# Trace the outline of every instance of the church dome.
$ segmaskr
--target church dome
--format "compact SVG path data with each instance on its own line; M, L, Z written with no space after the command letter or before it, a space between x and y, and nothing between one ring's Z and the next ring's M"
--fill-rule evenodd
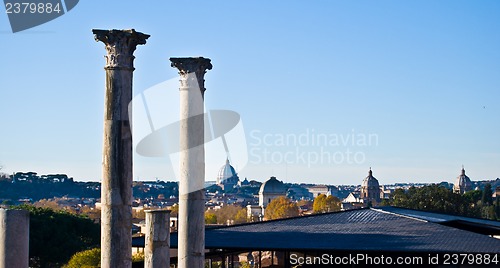
M378 180L374 177L373 177L371 168L370 168L368 176L364 179L361 186L364 188L379 188L379 184Z
M286 190L284 184L280 181L275 178L277 177L271 177L271 178L262 184L259 191L259 194L282 194L286 193Z
M472 183L469 177L465 174L465 170L462 166L461 175L457 177L454 187L455 192L458 192L463 193L467 191L472 190Z
M237 179L237 174L235 170L230 164L229 160L227 159L226 158L226 163L220 169L217 176L217 182L218 184L222 184L227 180L231 178L236 177Z

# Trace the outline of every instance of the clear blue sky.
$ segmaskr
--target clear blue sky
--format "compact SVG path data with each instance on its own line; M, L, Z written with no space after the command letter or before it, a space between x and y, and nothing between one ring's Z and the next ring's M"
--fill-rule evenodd
M337 184L359 184L371 166L380 183L454 181L463 164L472 180L496 179L500 174L500 1L382 1L185 1L82 1L67 14L43 25L13 35L3 8L0 17L0 67L0 162L4 172L35 171L41 174L66 173L78 180L100 180L104 91L104 45L94 41L91 29L134 29L151 35L146 45L138 47L135 53L134 93L139 94L154 85L178 76L167 59L173 56L204 56L212 59L213 69L206 74L206 103L210 108L234 110L241 115L248 143L249 163L239 171L240 177L263 180L272 175L284 181ZM172 180L174 176L168 158L149 158L135 155L134 179L143 180L153 179ZM319 146L310 141L297 145L290 142L280 143L280 136L297 137L313 133L327 136L329 144ZM332 144L334 138L353 136L360 137L371 135L377 139L367 143ZM349 151L357 154L358 162L325 160L326 153L346 157ZM295 156L303 153L323 157L322 161L304 162ZM263 161L265 150L277 157L292 156L288 161ZM241 163L232 163L241 169Z

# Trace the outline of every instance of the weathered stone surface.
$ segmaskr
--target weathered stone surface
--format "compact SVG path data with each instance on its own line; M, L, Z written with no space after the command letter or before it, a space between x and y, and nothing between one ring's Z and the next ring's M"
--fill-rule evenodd
M205 238L204 233L205 229L204 216L204 187L205 167L204 144L204 105L203 100L205 88L204 83L204 75L207 69L212 69L211 59L201 58L171 58L172 66L179 70L180 80L180 162L178 235L178 268L204 268L204 250Z
M100 30L94 29L93 31L95 40L103 42L107 51L105 68L108 69L116 68L133 69L133 62L134 58L133 53L138 45L146 44L146 40L151 36L149 35L137 32L133 29L125 30Z
M107 51L105 68L106 72L104 121L103 156L103 179L101 187L101 267L106 268L125 267L131 267L132 263L131 255L132 199L132 183L133 179L132 168L132 161L133 149L128 106L132 99L132 90L133 54L138 44L145 44L149 35L144 34L131 30L93 30L96 41L102 41L105 45Z
M146 211L146 224L145 247L145 254L144 258L145 268L159 268L170 267L170 211L166 210L153 210L151 211Z
M0 209L0 268L10 268L14 267L23 268L27 268L29 264L29 212L24 210Z

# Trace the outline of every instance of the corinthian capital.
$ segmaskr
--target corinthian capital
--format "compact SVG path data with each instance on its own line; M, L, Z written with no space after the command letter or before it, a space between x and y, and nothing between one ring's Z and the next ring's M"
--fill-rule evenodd
M199 57L187 57L185 58L170 58L171 64L171 66L176 68L178 69L180 74L185 74L194 72L198 74L204 74L207 70L211 70L212 68L211 60L207 58Z
M124 30L100 30L94 29L92 30L95 40L103 42L107 51L105 69L125 69L134 70L133 63L134 58L133 54L137 46L145 44L150 35L144 34L140 32L136 32L134 29Z
M212 68L211 60L207 58L199 57L187 57L185 58L170 58L171 66L179 70L179 74L181 78L181 88L199 87L202 94L205 90L204 85L204 75L206 72L206 70L211 70Z

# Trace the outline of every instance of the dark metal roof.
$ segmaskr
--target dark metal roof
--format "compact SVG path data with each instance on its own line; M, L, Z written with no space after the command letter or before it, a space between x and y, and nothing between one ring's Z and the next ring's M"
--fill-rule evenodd
M447 226L482 234L491 235L495 235L500 236L500 221L495 221L483 219L458 216L446 214L423 211L394 207L381 207L377 209L379 209L386 212L393 213L413 218L441 224Z
M222 227L206 230L205 244L207 249L275 250L328 251L347 251L351 252L374 251L435 252L494 253L500 253L500 240L484 235L462 230L423 220L387 212L379 209L360 209L355 210L322 214L278 220ZM172 233L171 238L171 247L177 248L177 233Z
M431 222L440 223L451 221L457 221L457 220L486 225L498 227L500 228L500 221L495 221L483 219L467 217L446 214L416 210L396 207L388 206L386 207L382 207L376 208L383 211L393 213L410 217L420 219Z

